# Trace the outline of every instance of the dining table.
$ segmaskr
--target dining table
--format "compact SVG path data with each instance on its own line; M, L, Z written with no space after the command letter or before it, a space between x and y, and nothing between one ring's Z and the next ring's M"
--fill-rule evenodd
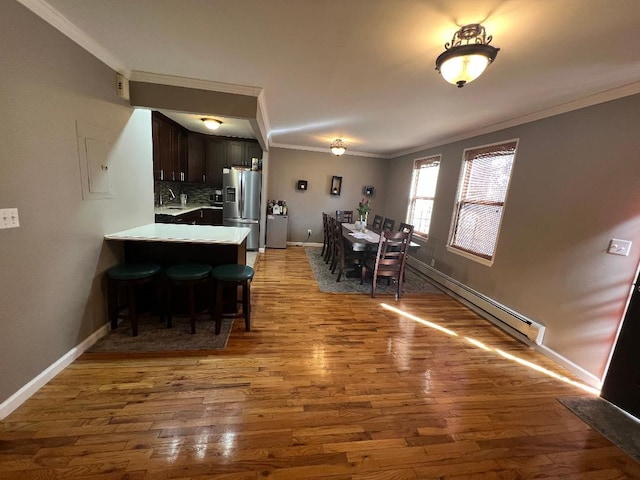
M362 231L359 224L351 223L342 223L342 235L351 245L354 252L363 252L374 251L379 242L380 236L378 232L367 227ZM420 244L412 241L409 245L409 250L416 250L420 248Z

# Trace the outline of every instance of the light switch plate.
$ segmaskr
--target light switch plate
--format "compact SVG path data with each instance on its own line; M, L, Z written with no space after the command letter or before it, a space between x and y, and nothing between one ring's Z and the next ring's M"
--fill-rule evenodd
M628 256L631 248L632 242L630 241L618 239L611 239L610 242L609 247L607 252L611 254L619 255L624 256Z
M19 227L18 208L8 208L6 209L0 209L0 229L13 228Z

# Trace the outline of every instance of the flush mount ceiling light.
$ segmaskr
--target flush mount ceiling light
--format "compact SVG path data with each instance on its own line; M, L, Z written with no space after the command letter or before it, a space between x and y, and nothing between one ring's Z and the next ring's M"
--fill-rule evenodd
M218 120L210 118L203 118L201 119L206 127L211 130L217 130L222 124L222 122Z
M339 156L344 154L346 150L346 146L344 142L340 139L336 139L331 143L330 148L331 151L334 155Z
M479 77L487 67L496 57L499 49L490 45L493 36L487 36L484 27L479 24L470 24L464 26L454 34L451 43L445 44L445 51L436 58L436 68L447 82L456 85L460 88Z

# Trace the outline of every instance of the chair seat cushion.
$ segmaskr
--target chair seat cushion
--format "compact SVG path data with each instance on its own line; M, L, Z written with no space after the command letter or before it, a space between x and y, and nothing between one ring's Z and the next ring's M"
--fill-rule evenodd
M214 267L212 271L212 276L217 280L233 282L241 282L252 279L254 275L254 269L250 266L235 264L226 264Z
M111 279L118 280L137 280L150 277L160 272L162 268L158 265L153 263L140 263L136 264L123 264L112 267L106 272Z
M169 279L180 281L193 280L199 280L208 277L212 269L211 265L200 263L185 263L171 266L166 269L166 274Z

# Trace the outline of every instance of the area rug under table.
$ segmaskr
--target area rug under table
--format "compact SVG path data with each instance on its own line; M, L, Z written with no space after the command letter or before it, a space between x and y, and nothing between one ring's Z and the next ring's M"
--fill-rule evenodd
M577 416L638 462L640 462L640 423L630 416L600 397L581 397L562 397L557 400Z
M333 293L363 293L370 294L372 287L370 279L362 285L360 285L360 278L350 278L343 274L340 282L336 282L338 271L336 267L336 273L331 273L329 264L325 263L321 253L321 248L317 247L306 247L305 250L316 280L321 291ZM442 292L427 280L407 268L405 271L405 282L402 288L403 294L430 293L434 293L438 294ZM377 285L376 294L390 294L395 295L397 288L395 284L387 285L386 279L381 279Z
M160 322L157 318L149 317L139 319L138 336L132 337L130 323L126 321L122 322L116 330L111 331L87 350L88 353L119 352L135 353L202 350L220 350L225 348L233 325L233 318L223 318L220 335L215 335L215 323L208 315L197 318L195 335L190 333L190 324L188 319L173 318L173 328L167 328L165 323Z

